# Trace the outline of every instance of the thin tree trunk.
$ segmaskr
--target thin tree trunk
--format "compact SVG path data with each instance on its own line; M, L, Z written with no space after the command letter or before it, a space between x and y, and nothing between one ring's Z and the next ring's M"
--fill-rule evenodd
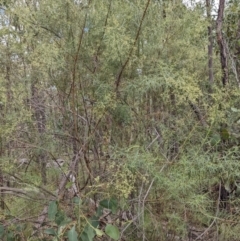
M6 110L5 115L6 113L6 112L11 111L12 101L12 92L11 87L10 70L11 70L10 65L10 60L11 60L9 52L7 51L6 70L6 74L5 78L6 82L6 88L7 106ZM4 180L4 176L2 171L0 168L0 187L2 187L6 185L8 186L10 184ZM5 150L3 150L3 139L1 135L0 140L0 156L3 156ZM0 200L1 198L0 205L3 210L5 207L4 197L4 193L1 193ZM6 142L6 150L9 156L10 154L11 146L11 142L10 140L7 144ZM3 111L2 109L1 107L1 111ZM8 42L7 45L8 47Z
M4 201L4 195L2 192L0 198L1 199L0 204L1 209L4 210L5 206ZM2 170L0 168L0 187L3 187L4 186L4 182ZM3 154L3 149L2 136L0 136L0 156L4 155Z
M210 90L211 92L211 87L214 81L213 70L213 60L212 56L213 52L213 41L212 26L211 9L211 0L206 0L207 18L209 22L208 31L208 64L209 80L210 86Z
M226 44L223 35L222 30L223 16L224 14L225 0L219 0L219 5L217 21L217 40L219 47L220 53L220 57L222 72L222 82L223 86L227 86L225 85L229 82L228 77L228 68Z
M234 55L237 55L236 60L236 68L238 78L240 75L240 44L238 44L238 46L236 50L237 50L237 53ZM239 18L238 23L237 38L236 38L239 43L240 39L240 20Z
M46 155L42 147L45 143L44 142L44 135L46 131L46 121L45 106L43 93L41 93L34 82L32 84L32 106L34 111L35 119L37 123L38 130L40 141L40 149L41 147L40 153L38 156L39 161L41 169L41 175L43 184L46 184L47 182L46 169Z

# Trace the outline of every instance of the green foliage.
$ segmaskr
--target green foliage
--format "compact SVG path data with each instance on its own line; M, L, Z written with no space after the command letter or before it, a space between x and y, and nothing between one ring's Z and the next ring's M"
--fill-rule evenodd
M193 227L199 229L206 241L213 232L221 240L237 240L239 216L239 144L240 140L239 123L240 98L238 85L239 73L239 1L228 1L226 8L223 33L228 44L229 64L229 85L223 88L221 82L221 65L215 38L213 44L213 63L214 84L209 84L207 67L208 31L209 21L204 14L205 8L201 4L188 9L181 1L148 1L123 1L78 1L48 0L24 2L18 1L2 1L3 10L0 15L0 70L0 179L4 181L1 191L1 206L5 206L0 215L0 240L73 240L91 241L97 239L119 239L136 240L136 229L140 239L153 240L180 240L190 235ZM46 218L35 233L34 227L37 218L45 207L48 207ZM59 158L66 160L64 166L48 168L48 163ZM65 196L59 195L61 184L65 177L69 178L64 185ZM70 169L76 180L67 176ZM222 188L227 194L223 199ZM25 164L20 160L29 160ZM73 166L77 157L77 165Z
M49 203L48 214L49 220L53 221L58 227L53 226L44 230L44 234L49 235L55 237L59 240L63 240L61 238L67 236L69 241L79 240L86 241L92 241L96 235L99 236L107 235L117 241L119 237L119 228L113 225L107 224L105 228L105 234L100 228L99 230L100 219L103 213L103 208L111 210L113 213L117 211L118 205L115 199L103 200L99 203L100 207L92 217L88 219L84 216L83 212L84 206L80 205L80 199L75 197L73 200L74 206L79 207L78 212L79 217L78 218L83 218L85 224L82 226L80 219L78 219L80 223L74 221L67 217L65 211L60 209L57 205L56 201L52 201ZM82 230L76 230L76 226L78 227L82 227Z

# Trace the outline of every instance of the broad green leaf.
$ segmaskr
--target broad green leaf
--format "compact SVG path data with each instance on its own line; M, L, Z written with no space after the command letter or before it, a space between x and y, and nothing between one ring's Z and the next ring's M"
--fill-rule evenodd
M93 227L88 224L87 225L84 230L80 237L82 241L92 241L96 234L95 229L94 231Z
M4 226L2 225L0 225L0 238L3 237L5 231L4 230Z
M57 232L52 228L44 230L44 233L49 235L56 236L57 236Z
M112 214L115 214L117 210L117 201L114 199L107 199L100 201L100 202L99 204L103 207L109 209L114 213Z
M90 221L91 219L91 225L94 227L92 228L97 228L99 224L99 218L95 216L91 217Z
M53 221L54 220L57 213L57 203L56 201L52 201L49 203L48 212L48 218Z
M80 239L82 241L92 241L90 240L89 239L87 233L85 231L81 234Z
M74 226L70 229L72 230L69 230L67 234L68 238L69 241L78 241L78 235L75 229L75 226Z
M63 224L66 219L65 213L62 211L58 211L55 215L55 222L58 226L59 225Z
M107 224L105 230L106 234L111 238L115 240L118 240L120 236L120 234L119 230L116 226L109 224Z
M72 219L71 219L67 217L65 217L63 221L60 222L59 226L64 226L70 223L71 221L72 223Z

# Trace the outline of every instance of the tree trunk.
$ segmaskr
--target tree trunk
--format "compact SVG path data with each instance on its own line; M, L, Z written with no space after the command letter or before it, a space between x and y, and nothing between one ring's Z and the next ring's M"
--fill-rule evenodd
M219 2L219 6L217 20L217 40L219 47L220 53L220 57L222 72L222 82L223 86L227 86L225 85L229 82L228 77L228 67L226 45L224 37L222 31L223 16L224 14L225 0L220 0Z
M38 155L38 160L40 164L41 171L41 175L43 184L47 184L46 167L46 154L43 148L41 147L45 144L44 141L44 136L46 129L46 121L45 106L45 102L43 93L36 87L36 85L35 80L32 84L32 105L34 112L35 119L37 123L38 133L39 133L40 145L40 151Z
M209 40L208 47L208 68L209 76L210 90L211 92L211 85L212 85L214 80L213 71L213 61L212 57L213 49L213 43L212 26L211 9L212 9L211 4L211 0L206 0L207 18L209 22L208 31L208 42Z

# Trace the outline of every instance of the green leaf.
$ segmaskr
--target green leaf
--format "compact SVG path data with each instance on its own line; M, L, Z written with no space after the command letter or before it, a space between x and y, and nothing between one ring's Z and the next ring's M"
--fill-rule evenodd
M57 232L52 228L44 230L44 233L49 235L56 236L57 236Z
M93 228L97 228L99 224L99 218L95 216L93 216L92 218L91 216L91 221L90 222Z
M104 232L103 231L99 229L95 229L96 234L98 237L102 237L104 234Z
M78 235L76 231L75 230L75 226L74 226L70 229L72 230L69 230L67 234L68 238L69 241L78 241Z
M0 238L2 238L4 234L5 230L4 232L4 226L2 225L0 225Z
M82 241L92 241L96 234L96 233L92 226L88 224L85 228L83 232L80 237Z
M65 213L61 211L58 211L55 215L55 222L57 225L61 225L63 222L64 224L64 222L66 218Z
M114 213L112 214L115 214L117 210L117 201L114 199L107 199L100 201L100 202L99 204L103 207L109 209Z
M80 239L82 241L92 241L90 240L89 239L87 233L85 231L81 234Z
M118 240L120 237L120 233L117 227L113 225L109 224L107 224L105 230L106 234L111 238L115 240Z
M54 220L57 213L57 203L56 201L52 201L49 203L48 212L48 218L53 221Z

